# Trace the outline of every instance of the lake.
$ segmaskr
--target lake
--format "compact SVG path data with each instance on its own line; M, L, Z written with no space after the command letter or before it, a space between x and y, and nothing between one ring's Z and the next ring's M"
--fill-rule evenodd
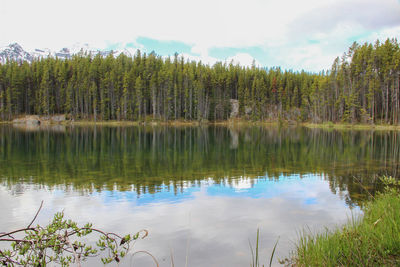
M256 232L260 228L260 248L261 262L268 265L273 245L279 239L274 262L288 256L302 230L316 232L339 225L360 213L360 205L372 194L382 189L378 175L397 175L399 170L400 148L400 133L395 131L342 131L304 128L252 127L225 127L219 126L197 127L94 127L50 126L38 128L15 127L8 125L0 125L0 232L13 230L28 225L43 199L44 206L37 219L38 224L47 224L55 212L63 210L67 217L80 223L93 222L95 227L124 234L147 228L149 236L135 244L133 250L145 250L153 254L163 266L171 266L171 255L176 266L248 266L251 261L250 243L255 246ZM131 259L128 255L120 266L140 266L153 266L149 257L138 255ZM90 260L86 265L95 266L100 262Z

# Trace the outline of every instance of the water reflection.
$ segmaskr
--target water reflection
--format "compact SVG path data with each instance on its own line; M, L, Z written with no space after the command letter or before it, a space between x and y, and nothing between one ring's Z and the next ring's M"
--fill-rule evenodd
M242 178L216 183L212 180L204 180L196 185L187 184L181 193L174 195L165 185L156 194L146 193L140 195L135 191L106 190L85 194L81 194L73 190L67 190L63 185L56 188L37 188L37 185L26 185L25 191L17 197L10 195L6 185L0 187L0 203L11 203L4 210L0 224L7 229L12 229L17 225L25 225L27 219L31 216L41 199L45 200L45 208L39 219L39 223L46 223L52 213L63 209L68 217L77 218L79 222L94 221L96 226L111 231L116 229L120 232L125 233L144 228L150 230L150 237L137 243L136 250L145 249L151 251L162 262L161 266L170 266L170 252L173 251L175 266L184 266L188 254L188 266L246 266L250 261L250 254L248 239L254 239L257 227L261 229L261 255L270 255L274 243L280 235L277 257L284 258L292 247L296 236L296 232L307 226L311 229L319 230L324 226L331 227L346 220L351 214L341 195L331 195L329 185L322 177L314 175L306 175L301 178L297 175L282 178L277 181L263 178L255 179ZM148 257L138 257L134 262L139 266L151 266ZM129 257L122 266L130 266ZM4 218L12 218L12 223L8 223ZM92 262L93 267L97 264Z
M100 228L124 233L146 228L152 235L138 244L138 249L148 249L161 260L164 266L169 266L169 256L172 249L176 266L184 265L187 257L190 266L246 266L250 260L248 238L255 237L256 229L260 227L262 234L262 255L269 255L277 237L281 236L277 255L282 257L287 255L298 230L305 226L316 229L345 221L351 210L358 207L368 196L365 189L373 194L382 187L375 175L386 174L397 176L399 165L399 132L354 131L329 131L316 129L247 127L241 128L213 127L115 127L65 127L61 129L22 130L8 126L0 126L0 200L2 204L1 230L11 230L17 225L24 226L43 198L46 207L39 218L39 223L47 223L54 212L64 209L67 216L82 222L92 221ZM146 258L137 258L138 266L147 266Z
M134 189L139 193L157 193L164 184L172 191L178 194L188 181L196 183L204 179L213 178L216 182L237 177L255 177L267 175L269 179L278 179L281 175L304 174L309 173L324 174L331 184L332 192L349 190L348 203L360 201L365 194L359 185L359 181L373 193L380 187L376 179L370 179L376 174L387 174L397 176L399 165L399 132L347 131L342 132L300 128L276 128L268 129L260 127L240 128L212 127L187 127L179 128L157 127L130 127L126 128L88 127L65 128L65 133L48 129L35 132L22 131L8 126L0 126L0 176L10 184L22 181L51 186L60 185L73 185L75 190L90 191L110 190L116 188L121 191ZM356 182L353 177L358 177Z

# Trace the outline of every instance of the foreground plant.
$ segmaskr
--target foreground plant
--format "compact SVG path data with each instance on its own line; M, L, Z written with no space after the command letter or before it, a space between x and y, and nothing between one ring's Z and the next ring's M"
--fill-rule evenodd
M259 239L260 231L261 230L257 229L256 246L254 251L253 248L253 247L249 239L249 243L251 254L252 260L250 266L251 267L265 267L265 265L260 265L259 249L260 241ZM279 236L272 250L268 266L271 267L275 252L277 246L279 241Z
M400 182L390 177L385 177L381 180L386 186L385 192L377 195L371 202L368 202L364 208L364 214L362 218L354 219L343 227L332 232L328 231L324 233L315 235L306 233L302 235L292 258L281 262L287 265L300 266L400 266Z
M145 238L148 234L147 230L142 230L134 234L130 234L123 236L113 233L105 232L95 228L89 223L83 226L79 226L71 220L64 219L63 212L56 213L51 223L44 227L39 225L31 227L36 218L42 206L41 205L34 218L27 227L6 233L0 233L0 242L11 242L10 248L5 250L0 250L0 265L9 266L23 265L24 266L45 266L50 263L56 263L62 266L68 266L71 264L78 266L89 257L100 257L104 265L115 261L118 263L128 252L133 242L140 238ZM83 242L83 237L87 236L90 234L97 234L98 240L95 246L89 245ZM150 255L158 267L158 264L153 256L147 252L143 251L139 251Z

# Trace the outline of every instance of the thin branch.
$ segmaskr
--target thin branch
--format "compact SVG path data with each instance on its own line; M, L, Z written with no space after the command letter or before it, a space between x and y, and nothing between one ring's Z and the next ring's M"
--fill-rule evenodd
M171 267L175 267L174 262L174 260L172 248L170 248L170 253L171 263Z
M122 237L114 233L108 233L95 228L87 227L83 227L79 229L84 230L89 230L100 233L101 234L112 240L114 240L116 239L111 237L108 235L113 235L120 239L122 239ZM74 234L76 233L75 231Z
M81 267L81 264L80 259L76 253L74 248L71 243L66 233L65 238L65 240L67 244L72 250L73 256L74 256L77 267Z
M143 239L147 237L149 233L148 230L144 229L141 230L137 232L140 233L144 232L144 235L140 238Z
M0 250L0 255L6 258L6 260L10 262L11 263L17 264L18 265L22 265L20 263L7 256Z
M140 253L144 253L150 256L151 256L151 257L156 265L158 267L159 267L159 264L157 260L150 252L146 251L137 251L133 253L131 257L131 266L133 266L133 264L132 260L135 255Z
M17 239L1 238L0 241L10 242L23 243L31 243L34 241L30 240Z
M353 176L353 180L354 178L358 184L373 198L371 199L375 199L375 198L369 191L361 182L356 176Z
M0 236L9 236L11 238L15 238L9 233L2 232L1 231Z
M107 243L104 248L108 250L109 255L109 259L119 261L119 255L118 250L124 251L128 251L130 247L130 242L133 241L133 245L139 238L143 239L148 235L148 231L144 229L139 231L134 239L125 240L124 237L112 232L108 233L98 229L90 227L84 227L80 228L73 224L66 223L66 221L61 221L62 225L58 228L54 230L48 230L38 225L34 228L31 228L41 210L43 205L43 200L31 223L25 228L12 231L7 233L3 232L0 233L0 242L15 242L17 245L12 252L11 256L6 256L0 249L0 260L7 263L19 265L17 261L13 259L21 250L26 245L30 245L29 249L23 254L28 264L34 263L35 260L49 262L58 260L50 257L46 254L46 249L52 249L57 257L64 252L72 254L78 267L81 267L81 261L88 257L95 257L100 255L97 250L90 251L88 256L83 249L86 245L75 246L70 240L69 237L77 234L81 234L85 235L91 232L86 232L82 233L81 231L89 230L105 237ZM27 236L23 239L16 238L16 235L21 232L26 232ZM155 257L146 251L140 251L137 253L144 253L151 256L158 267L159 265ZM45 234L38 239L38 233L45 230ZM109 242L115 243L116 252L114 252L113 245ZM54 244L54 241L60 242L60 244ZM34 259L34 256L39 257ZM118 242L120 239L121 243Z
M5 236L11 236L9 237L14 238L10 235L20 232L27 231L33 231L37 232L38 231L34 228L25 228L23 229L19 229L11 232L5 233L1 235L0 234L0 238L4 237Z
M30 223L26 228L30 228L30 227L36 219L43 205L43 201L42 199L40 206L35 215L33 219Z

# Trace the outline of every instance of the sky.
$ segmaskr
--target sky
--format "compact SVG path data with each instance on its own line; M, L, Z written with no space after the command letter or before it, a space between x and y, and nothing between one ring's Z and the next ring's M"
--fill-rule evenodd
M132 51L139 49L148 53L153 51L162 56L172 55L176 52L183 55L190 60L199 60L211 65L218 61L232 61L245 65L252 65L253 59L257 66L266 67L280 66L284 69L303 70L315 72L329 69L335 58L342 55L354 41L361 43L390 38L400 39L400 0L216 0L115 0L111 1L103 0L0 0L0 47L16 42L29 52L37 48L48 48L56 50L79 43L86 43L94 48L107 50L126 49Z

